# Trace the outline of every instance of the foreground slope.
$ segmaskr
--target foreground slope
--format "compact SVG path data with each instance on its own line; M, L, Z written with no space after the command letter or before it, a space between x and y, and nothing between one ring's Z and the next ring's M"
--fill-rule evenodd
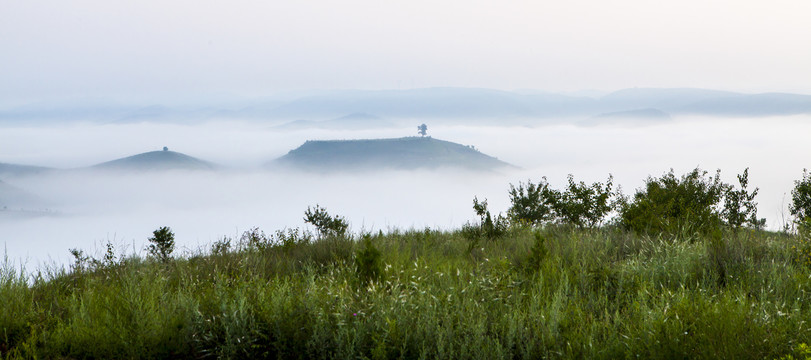
M208 248L163 261L134 254L95 259L79 258L69 271L52 272L30 279L16 271L15 266L0 267L0 357L56 359L197 359L201 358L252 359L420 359L760 359L801 358L798 350L810 337L811 267L797 262L794 247L803 247L803 237L764 232L726 233L708 238L641 237L609 229L578 229L549 226L541 229L515 228L502 238L472 243L465 231L399 230L362 236L314 238L295 229L268 238L257 229L235 242L224 240Z
M213 170L217 167L212 163L193 157L177 152L167 150L160 151L152 151L98 164L92 167L93 169L110 170L139 171L172 170Z
M340 170L412 169L449 167L476 170L491 170L513 166L478 151L472 147L429 137L405 137L403 138L352 140L308 141L272 163L311 170L331 171Z

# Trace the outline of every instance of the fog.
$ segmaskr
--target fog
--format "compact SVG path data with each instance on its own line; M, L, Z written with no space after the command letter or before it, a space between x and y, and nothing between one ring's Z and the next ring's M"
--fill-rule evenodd
M193 125L144 123L111 125L75 124L56 126L6 126L0 129L0 162L51 167L71 170L23 176L0 176L1 181L37 196L37 202L0 211L0 241L9 259L33 267L43 264L65 264L71 261L68 249L79 248L99 256L101 245L110 240L121 253L143 252L147 237L161 225L173 228L180 251L195 251L224 236L235 237L255 226L269 233L277 229L303 227L303 211L318 203L331 213L347 217L353 232L432 227L452 230L473 219L472 197L487 198L493 211L506 211L509 205L507 193L509 184L546 177L555 188L563 187L568 173L585 182L604 181L610 173L628 195L650 175L659 176L672 168L680 175L698 166L711 172L721 168L724 181L736 184L735 175L750 167L750 186L759 187L759 214L773 230L788 220L787 208L793 181L801 177L811 146L806 139L811 130L811 117L790 117L747 119L688 118L648 125L580 126L574 123L534 127L477 127L432 125L426 120L432 137L474 146L482 152L520 167L516 170L491 173L472 173L448 170L399 171L328 174L263 169L263 165L311 139L350 139L416 136L416 127L361 131L300 130L282 132L265 123L219 120ZM222 165L221 171L176 171L121 174L78 169L113 159L156 150L163 147Z

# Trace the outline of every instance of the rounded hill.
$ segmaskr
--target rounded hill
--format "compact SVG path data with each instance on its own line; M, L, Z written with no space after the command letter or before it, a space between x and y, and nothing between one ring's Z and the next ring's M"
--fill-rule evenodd
M318 171L355 170L400 169L406 170L428 168L461 168L473 170L492 170L513 166L491 156L481 153L473 147L427 137L405 137L403 138L381 139L308 141L271 163Z
M145 171L164 170L213 170L217 167L209 162L177 152L171 151L165 149L162 151L152 151L106 162L93 166L94 169L115 170Z

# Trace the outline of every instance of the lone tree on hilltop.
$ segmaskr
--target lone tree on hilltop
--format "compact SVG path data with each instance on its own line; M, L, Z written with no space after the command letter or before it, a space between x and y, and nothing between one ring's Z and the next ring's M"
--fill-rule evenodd
M423 123L417 127L418 129L418 135L419 133L422 137L426 136L427 132L427 125Z

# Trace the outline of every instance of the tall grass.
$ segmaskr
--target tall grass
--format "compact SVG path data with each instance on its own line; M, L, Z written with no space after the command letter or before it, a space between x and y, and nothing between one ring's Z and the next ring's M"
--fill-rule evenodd
M780 358L811 338L811 272L797 249L804 245L800 237L774 233L745 231L674 237L641 236L611 228L587 229L548 227L542 229L512 228L505 237L471 245L462 233L425 229L373 234L365 236L379 253L379 261L354 261L370 245L343 237L315 238L293 233L280 237L258 236L167 262L131 256L62 271L53 271L32 280L6 262L0 273L0 352L4 358L485 358ZM373 279L358 266L379 266Z

